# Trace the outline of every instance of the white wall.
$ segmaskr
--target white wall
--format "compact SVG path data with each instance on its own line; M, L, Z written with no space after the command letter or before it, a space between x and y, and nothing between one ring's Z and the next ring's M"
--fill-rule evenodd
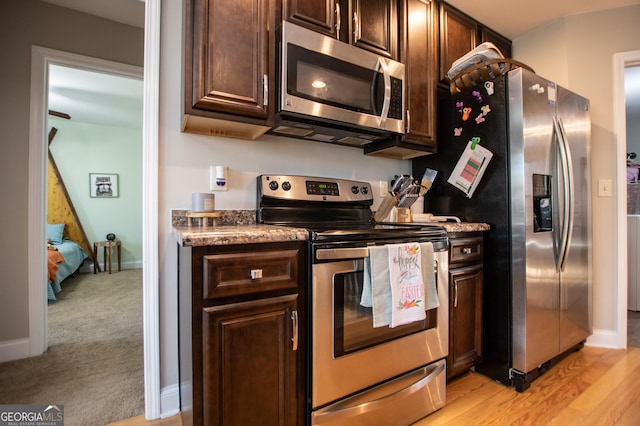
M375 182L391 178L394 174L410 172L410 162L364 156L361 149L268 136L264 136L255 141L240 140L181 133L182 65L182 42L178 34L182 34L182 17L181 2L163 1L162 8L160 136L159 156L160 194L159 236L161 275L160 282L161 302L161 381L163 387L175 385L178 379L177 364L176 301L177 274L176 269L177 259L176 244L171 234L169 210L173 208L190 208L191 193L208 191L209 165L224 165L229 167L229 191L216 193L216 209L255 209L255 184L257 175L263 173L296 174L341 177Z
M90 243L105 240L107 233L115 233L122 243L122 262L126 268L141 267L142 257L142 129L125 128L76 122L53 117L49 119L49 125L58 129L50 148L80 221ZM91 198L89 192L89 173L118 173L119 183L119 196L115 198ZM102 254L98 253L98 259L102 259Z
M597 197L597 184L598 179L611 179L617 187L616 168L618 164L624 164L624 159L616 159L616 143L614 132L613 105L613 57L614 53L631 51L640 49L640 6L632 6L595 13L569 16L530 33L514 41L514 58L532 67L536 73L588 98L591 102L592 133L591 137L593 226L594 288L594 332L604 334L617 330L617 315L616 308L617 294L615 278L617 266L616 233L616 197Z

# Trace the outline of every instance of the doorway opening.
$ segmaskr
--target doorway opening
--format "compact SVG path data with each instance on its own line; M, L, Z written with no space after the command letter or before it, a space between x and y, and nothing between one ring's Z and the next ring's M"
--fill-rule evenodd
M47 135L50 129L47 121L49 78L52 67L67 67L76 71L80 70L103 73L128 79L136 79L139 85L143 77L142 67L135 67L49 49L34 47L32 51L32 75L31 124L29 173L29 210L28 214L29 230L28 238L30 247L43 247L36 242L45 241L45 226L47 219ZM48 321L47 288L41 284L46 281L46 267L45 254L37 248L29 259L30 272L29 277L29 298L30 356L41 355L48 348ZM138 191L135 195L137 204L144 203L142 193L142 168L146 162L140 152L137 157L137 183ZM142 151L143 140L141 127L137 132L138 151ZM79 187L87 187L90 179L84 172ZM144 304L141 300L137 309L141 315ZM142 245L143 236L137 235L138 244ZM138 206L138 216L142 217L142 207ZM90 241L105 238L93 236ZM138 224L138 228L145 229L145 224ZM144 378L145 395L148 383ZM145 262L139 259L138 268ZM91 126L84 123L84 131ZM139 116L142 124L142 107ZM139 334L143 332L144 327L140 326ZM144 366L145 374L147 362L145 358ZM90 263L88 272L92 272Z
M615 347L626 348L628 344L628 273L629 261L627 257L629 252L628 247L627 184L627 125L628 119L625 104L625 69L632 67L640 66L640 51L631 51L614 54L613 59L614 70L613 74L614 86L613 108L614 130L616 141L616 176L617 188L616 195L617 259L617 304L616 308L617 318L617 324L615 336Z
M640 65L629 65L624 67L625 126L626 130L627 174L626 184L627 200L627 236L628 258L628 293L627 342L628 346L640 347L640 269L638 265L640 242L640 139L640 89Z

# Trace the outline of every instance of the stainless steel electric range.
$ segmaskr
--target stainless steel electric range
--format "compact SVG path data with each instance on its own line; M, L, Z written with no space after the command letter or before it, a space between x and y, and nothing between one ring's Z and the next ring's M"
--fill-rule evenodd
M368 425L373 424L408 425L445 405L446 367L444 359L448 352L448 241L446 231L440 226L405 223L376 223L372 212L373 196L370 183L351 180L301 176L260 175L257 182L257 223L301 227L309 230L309 269L308 332L310 336L309 370L309 417L311 425ZM364 265L371 246L428 242L433 244L438 307L427 311L426 319L395 327L373 327L372 309L360 305L363 288Z

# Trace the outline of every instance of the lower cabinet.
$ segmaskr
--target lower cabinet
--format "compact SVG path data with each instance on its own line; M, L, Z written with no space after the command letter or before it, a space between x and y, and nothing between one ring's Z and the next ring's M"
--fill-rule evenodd
M184 425L298 425L305 423L305 396L306 382L304 309L306 273L305 268L306 249L303 243L270 243L239 246L180 247L180 327L180 362L181 408Z
M482 361L482 308L483 272L482 235L473 237L451 238L449 273L450 296L449 341L449 354L447 360L447 379L452 378L467 371Z
M297 294L205 308L203 310L203 421L205 425L256 425L260 424L293 425L297 424L296 411L296 355L298 334L297 317Z

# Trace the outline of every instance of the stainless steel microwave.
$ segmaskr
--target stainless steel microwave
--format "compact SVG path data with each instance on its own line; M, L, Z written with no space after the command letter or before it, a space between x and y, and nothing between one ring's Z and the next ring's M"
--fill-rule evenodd
M303 137L320 140L334 136L339 139L324 141L340 143L341 139L351 145L363 145L369 142L404 133L405 97L405 68L403 64L285 21L282 26L279 100L276 126L271 133L281 133L292 132L294 137L304 135L308 131L312 132Z

